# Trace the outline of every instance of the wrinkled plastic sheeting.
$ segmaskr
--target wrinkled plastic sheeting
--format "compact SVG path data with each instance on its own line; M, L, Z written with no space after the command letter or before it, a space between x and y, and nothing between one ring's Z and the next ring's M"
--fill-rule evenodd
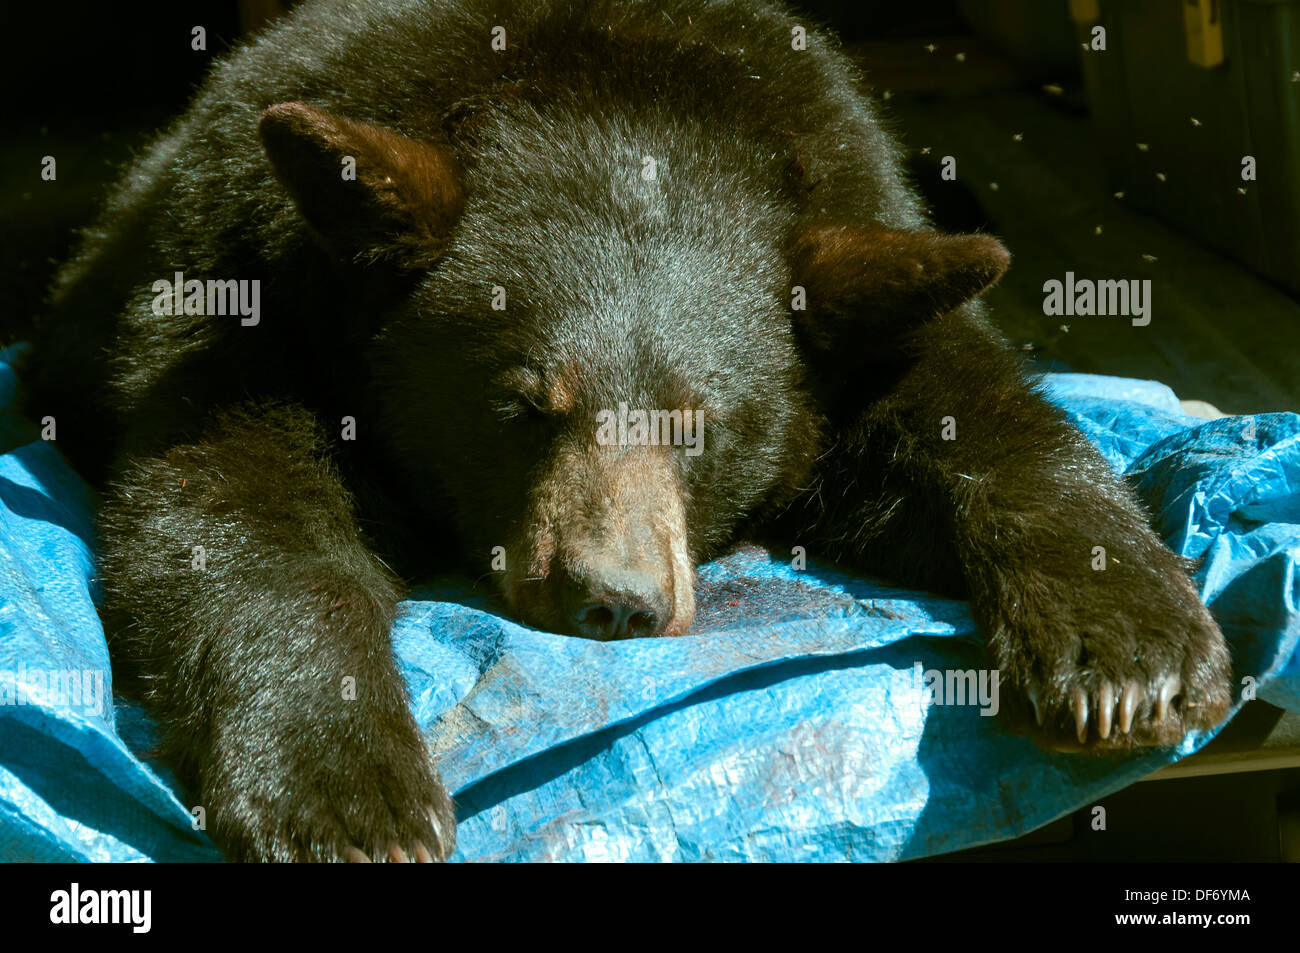
M913 669L979 669L981 645L965 603L856 578L809 558L806 571L792 570L790 552L746 545L699 571L697 626L688 637L602 644L535 631L506 620L492 596L460 579L440 579L405 603L393 639L417 714L458 804L460 860L888 860L926 856L1017 836L1124 786L1206 743L1209 734L1192 735L1177 749L1108 760L1048 754L970 706L923 706ZM1296 578L1300 543L1300 417L1280 413L1202 422L1184 416L1169 388L1149 382L1053 374L1045 388L1116 467L1131 475L1170 545L1203 561L1197 580L1233 646L1237 676L1254 675L1265 700L1300 711ZM0 705L0 856L6 859L216 860L166 769L148 756L157 727L137 705L115 698L81 704ZM108 656L94 605L92 497L30 422L0 418L0 671L97 670L110 691ZM15 383L7 364L0 365L0 407L9 405Z

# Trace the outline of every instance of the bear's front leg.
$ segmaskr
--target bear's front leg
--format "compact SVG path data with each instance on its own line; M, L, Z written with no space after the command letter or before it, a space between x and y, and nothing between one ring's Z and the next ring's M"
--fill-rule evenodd
M282 406L247 407L218 417L202 440L129 465L109 490L101 520L106 617L114 657L139 675L166 731L165 750L200 799L210 835L233 860L427 860L447 856L454 843L452 804L438 782L392 657L390 630L399 596L397 585L365 546L354 521L351 499L325 455L324 442L306 410Z
M979 318L963 307L917 330L901 377L886 395L833 426L835 444L823 460L814 497L820 505L802 507L803 521L832 555L901 581L967 594L1005 690L1002 709L1052 747L1110 749L1177 743L1188 730L1210 728L1225 716L1230 702L1230 664L1224 638L1188 578L1186 562L1168 550L1152 530L1135 498L1091 445L1029 385L1017 361Z

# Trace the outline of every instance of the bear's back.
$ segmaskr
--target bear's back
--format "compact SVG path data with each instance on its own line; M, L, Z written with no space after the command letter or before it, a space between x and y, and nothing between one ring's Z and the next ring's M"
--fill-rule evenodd
M490 145L474 141L475 112L519 99L538 104L621 110L633 117L652 108L718 127L720 134L754 141L780 159L771 168L790 171L771 188L796 205L801 220L876 221L895 227L919 227L924 219L896 164L897 152L832 37L810 29L804 50L793 43L797 22L774 4L733 0L717 2L505 2L488 0L326 0L309 4L217 65L187 112L127 171L75 257L56 280L54 313L41 329L33 388L47 407L55 407L96 447L82 461L92 473L125 433L150 436L127 441L131 451L183 436L198 426L204 411L247 395L311 399L306 390L358 377L345 372L354 352L349 310L358 306L323 279L333 272L285 190L274 177L258 137L258 120L267 107L302 100L347 118L379 124L414 138L451 142L471 165ZM262 324L246 329L236 319L154 314L154 283L181 270L188 277L262 281Z

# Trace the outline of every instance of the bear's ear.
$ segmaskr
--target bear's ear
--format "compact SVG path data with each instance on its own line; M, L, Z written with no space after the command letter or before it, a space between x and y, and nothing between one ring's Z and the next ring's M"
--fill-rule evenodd
M402 268L427 269L442 254L447 237L463 209L463 194L456 162L448 150L374 125L342 118L307 104L292 102L272 106L261 115L259 133L275 173L326 248L340 259L368 262L387 261Z
M810 228L798 237L790 259L796 284L805 288L805 310L794 312L797 326L809 346L823 352L893 355L902 336L928 320L943 315L981 293L998 280L1008 267L1011 255L991 236L897 231L875 226L828 225Z

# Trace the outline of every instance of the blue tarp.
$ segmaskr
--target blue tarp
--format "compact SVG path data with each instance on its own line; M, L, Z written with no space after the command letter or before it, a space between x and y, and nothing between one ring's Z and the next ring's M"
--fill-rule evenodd
M406 602L393 639L414 707L458 805L460 860L886 860L920 857L1014 837L1128 784L1204 744L1210 735L1191 736L1176 750L1100 759L1045 752L970 706L924 706L914 669L979 669L980 643L965 603L856 578L810 558L802 572L791 567L791 553L747 544L700 570L698 626L685 638L601 644L534 631L501 617L491 596L459 579L435 580ZM156 726L140 707L111 695L107 650L94 606L92 496L32 423L0 411L0 858L10 860L210 860L219 855L199 831L165 767L149 757ZM1206 422L1183 416L1171 390L1146 381L1052 374L1045 386L1117 468L1134 475L1159 529L1174 549L1199 559L1201 589L1232 644L1238 679L1252 675L1264 700L1299 711L1300 416L1268 413ZM83 672L82 697L25 698L15 684L66 671ZM0 353L0 407L10 406L15 384L6 351Z

